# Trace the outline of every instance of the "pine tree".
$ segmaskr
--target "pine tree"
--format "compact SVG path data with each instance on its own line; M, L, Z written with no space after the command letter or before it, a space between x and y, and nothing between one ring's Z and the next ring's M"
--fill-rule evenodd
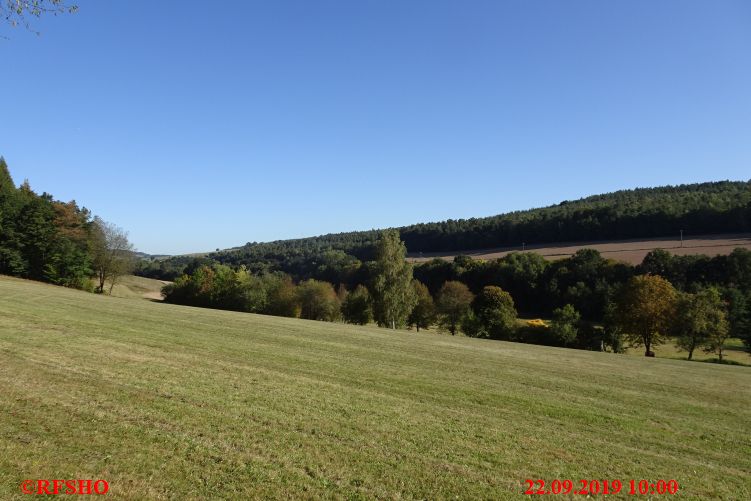
M18 226L20 222L19 214L21 207L21 200L17 189L9 172L7 164L4 158L0 156L0 273L12 275L19 275L24 274L27 268L27 264L22 254L23 243L18 233Z

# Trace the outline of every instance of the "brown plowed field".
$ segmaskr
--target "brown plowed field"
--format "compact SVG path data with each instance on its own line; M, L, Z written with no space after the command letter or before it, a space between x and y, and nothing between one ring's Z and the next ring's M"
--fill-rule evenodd
M655 249L664 249L676 255L683 255L704 254L711 256L729 254L733 249L740 247L751 250L751 234L685 236L682 246L678 236L649 239L560 243L531 245L526 245L524 250L537 253L551 260L569 257L579 250L585 248L592 248L601 252L603 257L638 265L647 253ZM492 259L499 258L516 251L522 251L522 245L514 247L460 251L459 252L408 254L408 260L414 262L423 262L436 257L448 260L459 254L467 255L477 259Z

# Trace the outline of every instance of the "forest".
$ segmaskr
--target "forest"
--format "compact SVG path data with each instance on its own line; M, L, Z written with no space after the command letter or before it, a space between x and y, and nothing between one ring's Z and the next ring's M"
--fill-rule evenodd
M519 246L545 243L656 237L677 234L681 229L687 234L709 234L751 232L751 182L717 182L627 190L588 197L574 201L565 201L553 206L516 212L491 217L418 224L397 229L410 254L446 251L460 251L507 246ZM208 254L206 262L216 262L233 266L245 265L247 269L257 273L276 271L287 273L297 280L319 277L332 267L354 266L356 261L372 261L379 230L371 230L261 243L248 243L241 247ZM142 262L137 273L141 275L164 280L175 280L194 259L184 256ZM343 277L329 279L332 283L342 281Z
M374 321L383 327L438 328L454 334L530 343L621 352L628 346L644 346L648 356L652 347L672 337L691 354L700 347L716 353L722 362L725 341L732 336L742 339L751 351L751 251L739 248L726 256L675 256L661 249L650 252L638 267L604 258L594 249L582 249L571 257L551 262L534 253L516 252L495 260L478 260L458 255L451 263L438 258L416 266L405 261L406 248L395 229L382 232L373 250L374 260L361 263L329 250L330 259L312 277L298 282L281 271L254 273L242 264L238 269L198 257L186 267L187 272L164 288L165 301L173 303L317 320L365 324ZM518 317L539 319L519 323Z
M33 191L28 181L24 181L20 187L16 187L4 158L0 157L0 273L85 290L104 292L106 285L111 289L120 276L130 272L135 265L133 247L128 240L126 232L114 225L92 215L90 211L73 201L63 202L56 200L48 193L38 194Z

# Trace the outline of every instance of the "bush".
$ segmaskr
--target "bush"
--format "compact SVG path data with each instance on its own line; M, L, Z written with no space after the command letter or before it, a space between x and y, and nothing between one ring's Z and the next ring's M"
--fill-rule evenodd
M564 307L553 310L553 317L550 326L550 331L552 335L561 346L568 346L574 344L577 339L579 329L580 315L571 304L566 304Z
M345 322L360 325L365 325L372 321L372 313L371 298L369 292L366 287L362 285L358 285L355 290L347 295L341 305L341 312Z

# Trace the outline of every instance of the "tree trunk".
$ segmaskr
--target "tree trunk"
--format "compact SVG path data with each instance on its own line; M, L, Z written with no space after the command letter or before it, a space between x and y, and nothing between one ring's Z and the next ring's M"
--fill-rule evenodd
M687 358L690 362L692 359L692 358L696 343L692 341L688 351L688 358Z
M419 323L414 324L416 325L416 330L419 334L420 328Z
M723 360L723 348L721 344L718 350L719 362L722 362Z
M649 356L651 344L650 341L651 340L647 337L644 338L645 350L645 356Z

